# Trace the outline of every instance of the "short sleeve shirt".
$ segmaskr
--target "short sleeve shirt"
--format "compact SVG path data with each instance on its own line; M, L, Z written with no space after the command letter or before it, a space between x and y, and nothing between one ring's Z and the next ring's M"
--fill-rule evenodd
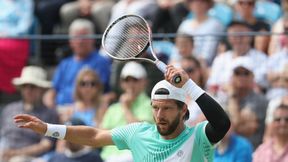
M184 130L179 136L173 139L167 140L162 138L158 132L155 124L150 124L145 122L143 123L136 123L130 124L126 126L116 128L112 130L112 139L115 145L120 149L130 149L132 153L135 162L188 162L212 162L213 160L214 149L212 144L209 141L205 133L205 127L208 122L202 122L191 128L187 127Z

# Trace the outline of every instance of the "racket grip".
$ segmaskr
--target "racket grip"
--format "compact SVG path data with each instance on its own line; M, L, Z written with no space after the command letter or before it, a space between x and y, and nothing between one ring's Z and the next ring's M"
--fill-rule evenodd
M164 73L166 73L166 69L167 65L161 61L159 60L158 59L155 63L159 70L160 70ZM178 74L173 77L173 82L177 84L181 82L182 80L180 75Z

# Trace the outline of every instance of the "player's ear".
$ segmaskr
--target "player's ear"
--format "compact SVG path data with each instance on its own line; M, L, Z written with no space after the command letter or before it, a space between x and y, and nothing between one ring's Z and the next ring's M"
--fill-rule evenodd
M185 121L186 120L189 118L189 112L187 104L183 104L182 111L182 117Z

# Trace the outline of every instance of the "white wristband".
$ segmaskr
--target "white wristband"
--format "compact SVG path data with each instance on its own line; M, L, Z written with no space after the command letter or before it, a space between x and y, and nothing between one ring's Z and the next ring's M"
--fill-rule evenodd
M65 138L67 126L66 125L52 124L47 123L47 130L45 134L45 136L47 136L59 139L63 139Z
M201 88L194 82L190 79L189 79L182 87L186 93L188 95L195 101L203 94L206 92Z

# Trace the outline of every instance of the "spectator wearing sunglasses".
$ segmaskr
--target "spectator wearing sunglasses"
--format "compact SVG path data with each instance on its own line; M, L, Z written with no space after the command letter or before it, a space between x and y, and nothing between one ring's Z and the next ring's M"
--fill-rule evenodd
M274 136L260 145L255 152L253 158L253 162L283 162L288 161L288 109L288 105L286 104L282 104L278 105L273 114L272 128L271 128L274 134Z
M253 62L249 58L241 57L236 59L231 63L233 64L232 71L231 79L227 87L225 92L228 97L229 111L231 114L231 119L233 123L235 123L236 132L246 137L253 145L255 150L262 141L265 126L264 121L265 119L268 102L264 95L260 93L257 93L254 89L255 82L254 81L254 77Z
M64 107L59 108L58 111L61 117L62 124L68 121L72 118L77 118L82 120L85 124L85 125L92 126L98 126L101 120L106 109L105 104L102 104L101 100L103 92L103 87L98 75L95 71L89 68L85 68L81 70L77 76L75 85L74 90L74 99L75 101L71 104Z
M132 123L142 121L153 122L151 103L150 99L146 93L145 90L147 82L146 77L147 79L147 73L143 65L139 63L133 61L125 64L121 71L120 76L120 86L123 92L120 96L119 101L111 105L107 110L103 118L101 126L102 128L110 130L114 128ZM104 146L100 156L107 162L126 162L133 161L131 152L126 150L119 151L116 146Z
M269 102L266 114L265 123L265 127L264 142L270 139L274 136L274 132L272 126L273 128L273 114L275 110L278 106L282 104L287 105L288 105L288 94L283 96L269 100Z

